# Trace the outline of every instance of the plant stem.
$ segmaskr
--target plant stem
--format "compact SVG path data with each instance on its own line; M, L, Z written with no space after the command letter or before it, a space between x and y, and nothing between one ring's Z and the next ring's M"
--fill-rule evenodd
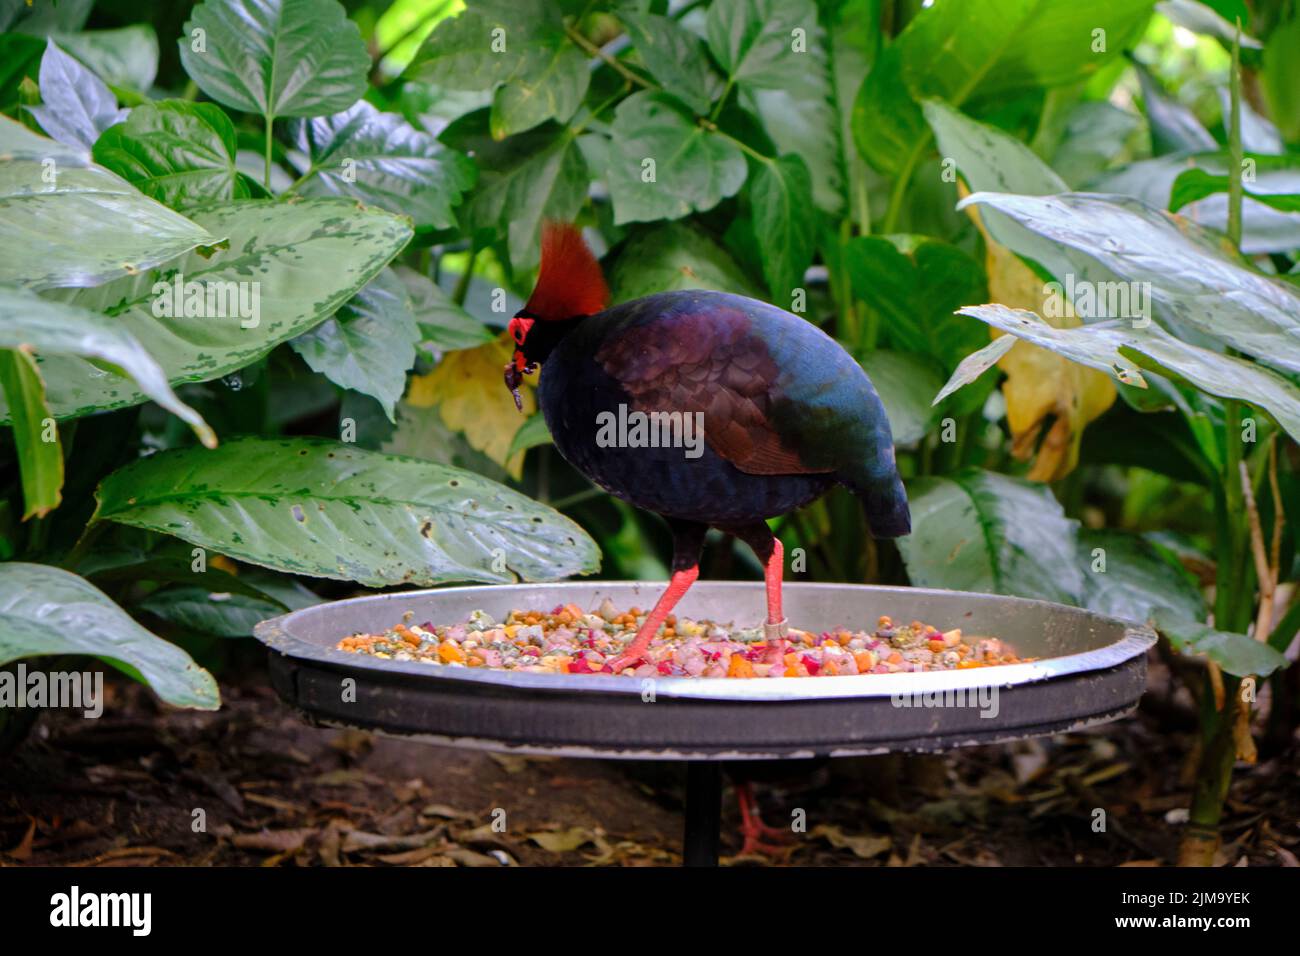
M1230 96L1231 108L1229 137L1230 164L1229 173L1228 214L1228 235L1235 248L1239 248L1241 243L1243 190L1242 179L1243 150L1241 139L1241 93L1240 42L1241 24L1238 18L1236 25L1236 36L1233 44L1230 77Z
M929 140L929 135L922 138L907 158L893 184L887 209L880 232L887 235L895 232L908 186L923 151Z
M264 173L264 185L268 193L272 193L271 184L272 153L273 133L273 116L267 115L265 123Z
M601 59L628 81L649 90L657 90L661 89L658 85L645 79L626 67L618 58L611 55L590 41L579 31L567 23L564 28L566 36L589 55Z

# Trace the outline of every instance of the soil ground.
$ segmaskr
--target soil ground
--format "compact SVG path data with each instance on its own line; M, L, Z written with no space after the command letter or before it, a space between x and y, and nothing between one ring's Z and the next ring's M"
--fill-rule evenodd
M312 728L283 706L256 667L223 685L224 707L213 714L169 709L138 684L109 678L105 716L90 721L70 712L46 712L27 739L0 766L0 865L658 865L679 863L684 773L677 765L527 758L442 748L364 733ZM1139 714L1101 729L1009 745L972 748L940 756L895 756L783 765L754 784L765 819L774 826L806 821L782 854L737 857L739 816L730 787L723 800L724 865L1164 865L1174 862L1190 792L1187 755L1194 739L1187 701L1163 692L1159 662L1152 661L1152 690ZM1228 865L1296 866L1300 847L1300 741L1292 740L1253 766L1239 765L1227 805L1219 862Z

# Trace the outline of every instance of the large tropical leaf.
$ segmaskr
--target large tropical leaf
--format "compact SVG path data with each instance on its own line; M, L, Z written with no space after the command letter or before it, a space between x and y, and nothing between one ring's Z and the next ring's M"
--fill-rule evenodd
M411 216L417 227L448 228L456 223L452 211L476 179L476 167L465 157L443 146L433 137L412 127L401 115L380 112L363 100L347 110L321 119L294 121L289 130L298 152L290 155L302 176L297 190L303 194L352 196L395 213Z
M1155 326L1140 331L1117 323L1102 323L1073 328L1055 328L1033 313L995 304L963 308L962 313L1080 363L1112 374L1122 384L1146 388L1142 368L1184 380L1209 394L1248 402L1268 411L1291 436L1300 438L1300 389L1286 378L1250 361L1214 352L1177 339ZM971 355L940 394L940 399L998 360L992 347Z
M808 31L817 29L817 7L811 0L714 0L709 9L706 26L706 34L710 50L730 81L763 88L790 88L806 81L808 72L806 40ZM796 47L797 31L803 31L804 49Z
M266 117L268 123L278 117L309 117L336 113L353 105L365 92L370 60L357 25L348 19L344 7L335 0L207 0L194 8L178 42L183 68L205 93L225 106Z
M425 585L461 580L507 583L515 579L550 580L598 569L598 548L582 529L559 513L474 473L317 439L239 439L212 451L194 449L166 452L140 460L110 475L99 487L96 518L172 534L191 543L278 570L381 586L406 583Z
M76 575L51 566L16 562L0 563L0 665L24 658L73 654L100 657L128 675L147 684L164 700L176 706L215 710L220 706L217 684L208 672L198 666L184 651L145 630L95 587Z
M908 484L913 534L898 541L912 583L917 586L1000 593L1077 604L1084 593L1083 573L1077 553L1077 523L1065 517L1062 508L1047 487L986 471L966 469L948 476L920 478Z
M74 165L63 160L71 155L65 147L50 140L47 154L40 156L36 137L0 116L0 244L6 252L0 259L0 283L20 284L35 289L95 286L123 276L132 276L200 246L214 244L225 236L214 234L151 199L109 171L95 165ZM22 156L6 162L5 155Z
M147 345L171 384L211 380L248 365L282 342L321 323L368 283L409 240L412 231L402 219L343 200L313 199L290 204L248 200L194 212L196 222L230 238L229 245L205 255L195 253L152 271L90 290L59 293L70 304L112 315L117 326ZM60 418L140 403L145 397L131 381L78 359L57 356L41 365L51 407ZM250 308L256 301L256 317L242 318L239 295ZM207 295L211 295L218 314L207 315Z
M1130 282L1149 284L1151 298L1179 323L1289 371L1300 371L1300 292L1288 283L1255 272L1192 223L1133 199L1069 193L1056 196L1027 196L977 192L963 201L963 205L978 204L1003 212L1038 234L1086 253Z
M312 369L323 374L340 386L370 395L380 402L390 420L394 420L394 406L405 390L407 372L415 363L417 343L421 337L406 286L391 270L384 270L334 316L291 341L293 348Z
M40 373L47 382L49 414L57 418L72 416L60 402L59 382L62 371L74 370L90 379L110 379L139 390L142 399L150 398L192 426L204 444L215 445L215 436L196 411L182 403L169 386L166 375L137 339L116 320L74 305L52 301L30 292L0 286L0 347L35 351L41 358ZM11 424L16 420L9 396L0 410L0 423Z
M706 211L737 192L747 177L746 159L736 145L710 133L696 123L695 117L674 98L659 92L642 91L622 101L615 112L606 176L617 223L681 218L694 211Z
M90 149L102 132L121 120L126 111L118 109L116 98L97 76L58 47L51 38L48 43L40 65L40 92L43 105L27 108L50 136L63 143Z
M903 446L913 445L929 433L938 418L939 409L931 405L931 397L940 380L932 365L918 356L886 350L875 350L862 357L860 362L876 389L886 412L895 445Z
M212 104L167 100L135 107L125 121L105 131L94 144L93 155L97 162L126 179L147 195L174 208L245 198L251 194L236 166L237 143L234 125L220 108Z
M284 613L285 608L278 602L236 593L212 592L205 588L194 586L169 587L155 592L139 602L136 607L166 621L191 630L223 637L252 637L255 624Z

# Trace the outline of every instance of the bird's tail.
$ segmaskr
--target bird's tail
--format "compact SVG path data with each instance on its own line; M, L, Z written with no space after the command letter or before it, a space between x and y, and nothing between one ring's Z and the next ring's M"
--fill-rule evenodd
M894 538L907 535L911 532L910 510L902 480L895 471L889 476L874 483L858 493L863 504L870 532L874 538Z

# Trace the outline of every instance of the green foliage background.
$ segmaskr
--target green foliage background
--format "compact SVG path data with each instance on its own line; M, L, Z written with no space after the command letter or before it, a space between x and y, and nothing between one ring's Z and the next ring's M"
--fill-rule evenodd
M501 327L532 287L543 219L578 220L599 248L616 302L669 288L708 287L764 298L824 328L862 362L883 394L913 503L915 534L894 546L869 541L855 501L837 492L774 525L811 580L895 581L1041 597L1159 624L1172 648L1236 679L1276 672L1300 620L1283 584L1295 580L1295 538L1284 517L1300 506L1300 13L1294 0L1105 0L710 0L394 0L210 0L197 4L0 0L0 381L5 429L0 472L0 664L44 651L18 594L46 570L52 587L90 588L97 629L145 651L163 635L213 665L260 617L346 592L347 586L559 578L573 573L663 577L668 541L658 522L595 490L553 452L541 418L518 419L499 381ZM258 324L158 313L158 289L176 281L234 282L260 282ZM1149 291L1151 323L1083 306L1063 321L1047 292L1120 282ZM1232 707L1202 692L1206 804L1240 740ZM712 549L705 576L758 576L751 554L728 543ZM82 646L167 690L150 673L88 638ZM208 684L168 699L215 707L215 685ZM1266 536L1262 566L1251 546L1252 507Z

